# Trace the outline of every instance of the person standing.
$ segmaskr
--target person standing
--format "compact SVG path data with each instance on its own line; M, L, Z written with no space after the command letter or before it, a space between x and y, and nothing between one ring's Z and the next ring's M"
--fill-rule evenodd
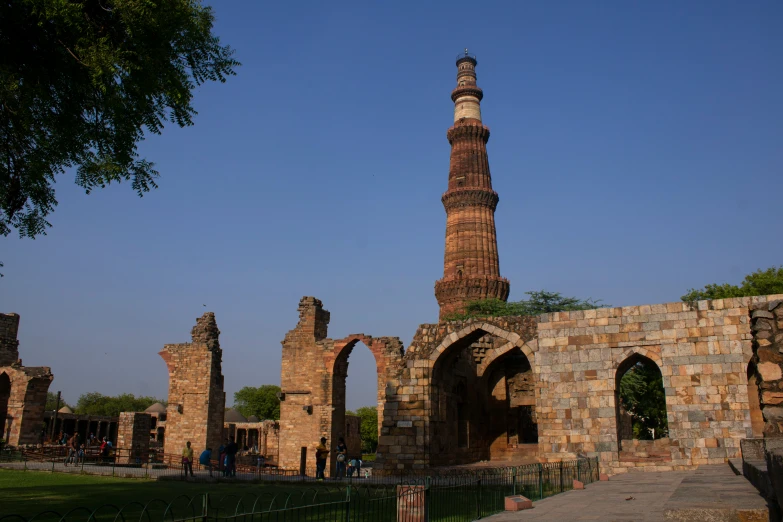
M211 448L206 448L201 454L199 459L202 466L208 469L210 478L212 475L212 469L211 456L212 458Z
M79 437L77 432L68 440L68 452L64 464L66 467L71 460L76 464L79 446Z
M188 472L189 470L191 477L194 477L192 465L193 463L194 452L191 446L191 442L187 440L186 446L183 450L182 455L182 461L184 473L187 478Z
M234 477L236 476L236 454L238 453L239 449L233 438L229 438L229 443L224 450L226 454L226 472L227 476Z
M336 459L336 479L345 478L346 463L347 457L347 448L343 437L340 437L336 449L337 454Z
M320 444L316 448L316 480L324 480L324 473L329 452L326 445L327 440L324 436L320 440Z

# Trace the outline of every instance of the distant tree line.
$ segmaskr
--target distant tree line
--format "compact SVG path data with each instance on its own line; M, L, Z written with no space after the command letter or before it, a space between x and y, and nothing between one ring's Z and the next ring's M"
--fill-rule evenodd
M57 394L53 392L48 392L45 410L50 411L68 406L75 414L101 416L117 416L122 412L142 412L158 401L165 405L167 401L147 396L137 397L132 394L122 394L115 396L106 396L94 391L80 396L75 406L71 406L61 399L58 408L57 403Z

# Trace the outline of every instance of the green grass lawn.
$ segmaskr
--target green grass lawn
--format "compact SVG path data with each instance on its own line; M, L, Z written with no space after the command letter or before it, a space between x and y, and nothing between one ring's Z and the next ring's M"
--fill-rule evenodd
M224 509L235 508L241 497L244 506L248 511L257 497L269 504L273 496L292 494L296 504L309 503L317 492L317 503L333 499L344 498L344 494L326 484L279 484L261 483L249 484L238 481L231 483L204 483L164 480L128 479L83 475L8 470L0 469L0 516L16 514L28 517L49 510L56 511L62 514L76 507L83 507L93 510L105 504L110 504L119 507L132 502L144 504L157 498L169 502L182 495L189 497L179 499L175 504L178 513L190 512L187 506L189 499L209 492L212 507L221 504ZM162 512L164 508L162 503L154 507L154 512ZM200 510L201 498L193 503ZM140 506L130 510L139 514ZM73 518L87 520L87 515ZM44 520L50 520L58 518L53 516ZM117 514L115 509L110 518Z

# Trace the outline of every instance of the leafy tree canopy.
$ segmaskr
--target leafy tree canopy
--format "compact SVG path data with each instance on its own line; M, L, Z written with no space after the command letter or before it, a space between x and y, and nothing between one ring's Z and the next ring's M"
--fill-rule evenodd
M274 420L279 420L280 416L280 401L276 394L281 391L280 387L275 385L263 385L259 387L253 387L247 386L234 393L234 409L246 417L254 415L263 420L269 419Z
M378 443L378 414L377 407L360 407L355 412L346 410L346 414L360 416L360 436L362 443L362 454L375 453Z
M601 301L590 298L584 300L573 297L564 297L558 292L551 292L542 290L525 292L531 298L515 302L506 302L496 299L474 301L467 303L464 313L455 313L445 317L445 320L463 320L473 317L529 316L534 316L554 312L583 310L599 308L609 306L601 304Z
M727 283L721 284L709 284L701 289L691 289L681 297L682 301L688 302L700 300L706 300L776 294L783 294L783 266L777 267L773 266L765 270L760 269L746 276L739 286Z
M233 50L212 34L214 16L211 9L194 0L13 0L0 2L0 178L0 234L7 235L15 228L23 238L46 234L47 218L57 204L53 187L55 177L73 166L77 169L76 183L88 192L115 182L128 181L139 196L155 187L158 174L152 163L138 156L137 146L146 131L159 134L168 119L180 126L192 125L196 112L191 104L194 87L209 81L225 81L239 64L233 57Z
M121 394L117 396L105 396L97 392L91 392L80 396L74 411L79 414L90 415L117 416L122 412L142 412L154 403L159 402L165 404L167 402L153 397L136 397L132 394Z
M53 411L67 406L73 410L73 407L69 405L61 398L58 406L57 398L57 394L53 392L47 392L47 397L45 405L45 411Z
M633 429L635 438L648 440L667 436L668 428L664 387L661 372L652 364L637 363L624 374L620 382L620 399L624 409L633 417Z

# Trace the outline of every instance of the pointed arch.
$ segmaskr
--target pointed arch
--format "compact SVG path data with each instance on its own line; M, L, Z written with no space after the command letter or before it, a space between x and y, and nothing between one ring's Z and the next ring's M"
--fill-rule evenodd
M630 366L634 365L627 362L631 358L638 359L640 357L646 358L655 363L661 373L663 369L662 359L658 351L651 350L645 347L636 346L627 349L613 359L612 369L616 374L621 365L627 370Z
M537 338L524 343L521 339L515 343L509 342L502 346L489 352L487 355L477 367L477 373L478 377L482 377L486 371L492 364L496 360L515 348L519 348L527 358L533 371L535 372L535 366L534 355L538 348Z
M448 335L443 340L433 351L429 358L431 366L434 366L441 357L450 347L456 343L463 346L473 343L483 336L489 334L509 341L501 347L488 352L487 357L493 360L515 347L519 347L528 358L532 368L534 368L534 353L537 349L537 340L526 343L519 334L499 327L487 322L476 322L468 325L459 330ZM486 370L486 365L481 371Z
M633 347L619 354L613 361L615 396L616 422L618 448L621 458L626 450L632 451L636 444L636 426L652 434L653 438L661 438L661 434L665 436L668 432L668 414L670 410L670 405L665 392L664 379L660 354L656 352L643 347ZM638 422L650 422L651 418L625 410L621 398L621 382L630 371L638 364L655 370L660 380L654 377L653 381L645 380L648 386L652 383L659 382L660 402L657 407L663 407L663 411L666 413L660 423L653 420L653 427L641 425ZM646 438L640 430L638 438ZM645 395L649 393L651 388L647 387ZM630 444L629 448L625 447L626 443ZM659 388L656 384L652 389ZM645 442L647 448L649 443Z

